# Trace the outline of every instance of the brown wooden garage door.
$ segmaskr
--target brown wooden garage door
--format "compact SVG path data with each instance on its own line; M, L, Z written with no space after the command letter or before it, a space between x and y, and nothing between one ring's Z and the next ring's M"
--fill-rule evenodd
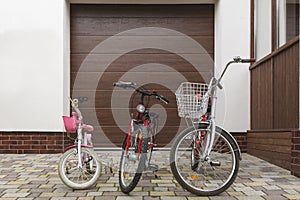
M112 84L118 80L133 81L150 89L156 89L163 95L170 99L170 104L166 105L154 99L151 100L149 105L151 109L159 113L161 117L160 123L161 127L157 139L158 146L164 146L169 143L183 126L177 112L174 92L181 82L185 80L197 82L206 80L212 75L214 52L214 5L77 5L73 4L71 8L71 86L72 96L80 98L81 102L80 106L86 122L95 126L94 142L96 147L109 147L120 146L127 130L130 117L130 99L133 95L132 91L113 88ZM137 95L133 100L137 102Z

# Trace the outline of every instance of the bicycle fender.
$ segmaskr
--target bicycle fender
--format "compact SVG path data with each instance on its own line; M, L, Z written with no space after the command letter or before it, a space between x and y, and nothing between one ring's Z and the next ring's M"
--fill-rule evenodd
M239 156L240 160L242 160L242 156L240 148L236 140L232 135L231 133L227 131L223 128L219 126L216 126L216 128L218 128L227 133L229 137L230 136L231 137L235 144L237 148L238 149L234 149L234 151L238 151Z
M232 139L235 144L237 148L238 149L234 149L234 151L238 151L240 161L241 159L242 161L242 156L240 148L236 140L232 135L233 134L229 134L231 133L227 131L223 128L219 126L216 126L216 129L222 130L224 132ZM199 125L200 128L204 128L208 127L210 123L208 122L200 122Z
M68 151L69 150L77 147L77 145L74 145L66 147L66 151ZM93 148L93 146L81 144L81 147L89 148Z

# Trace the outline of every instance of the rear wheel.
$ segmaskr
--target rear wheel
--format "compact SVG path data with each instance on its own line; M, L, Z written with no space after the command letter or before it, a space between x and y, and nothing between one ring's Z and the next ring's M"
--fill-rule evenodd
M131 192L135 188L138 183L145 168L145 164L147 157L147 149L148 145L147 130L144 126L141 125L136 127L136 130L130 135L132 136L126 135L126 136L123 142L121 160L120 158L119 180L119 184L122 192L127 193Z

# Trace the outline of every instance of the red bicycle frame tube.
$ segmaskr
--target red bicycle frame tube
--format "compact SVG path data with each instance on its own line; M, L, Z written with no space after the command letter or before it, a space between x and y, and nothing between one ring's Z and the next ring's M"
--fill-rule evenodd
M126 156L128 154L129 144L130 146L131 134L133 125L134 121L135 120L131 120L131 121L128 131L126 143L125 149L126 151Z
M143 135L142 137L141 132L139 136L138 139L139 137L138 146L138 156L140 156L141 151L142 147Z

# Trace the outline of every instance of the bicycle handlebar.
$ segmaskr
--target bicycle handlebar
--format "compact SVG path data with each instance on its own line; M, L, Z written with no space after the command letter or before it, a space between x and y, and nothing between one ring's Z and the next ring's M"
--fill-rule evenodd
M79 119L82 120L83 117L82 116L81 112L78 107L78 99L74 98L74 99L69 98L70 102L71 100L71 105L74 110L77 114Z
M242 61L240 62L245 63L252 63L256 61L256 59L255 58L251 58L249 59L242 59Z
M169 103L169 100L163 96L157 93L156 91L150 92L143 90L142 90L138 88L136 83L130 82L118 81L120 82L117 82L113 83L113 86L116 87L120 87L125 89L127 88L131 88L135 89L135 91L143 95L150 96L155 96L156 98L157 99L162 101L167 104Z
M219 84L227 69L229 65L233 64L234 63L251 63L256 61L256 59L254 58L245 59L238 56L234 58L233 59L233 60L228 62L226 66L219 79L218 80L218 84Z
M136 84L132 82L128 82L121 81L117 82L116 82L112 85L115 87L120 87L125 89L128 88L132 88L136 89Z
M169 100L163 96L160 95L159 97L155 97L162 101L166 104L170 103L169 102Z

